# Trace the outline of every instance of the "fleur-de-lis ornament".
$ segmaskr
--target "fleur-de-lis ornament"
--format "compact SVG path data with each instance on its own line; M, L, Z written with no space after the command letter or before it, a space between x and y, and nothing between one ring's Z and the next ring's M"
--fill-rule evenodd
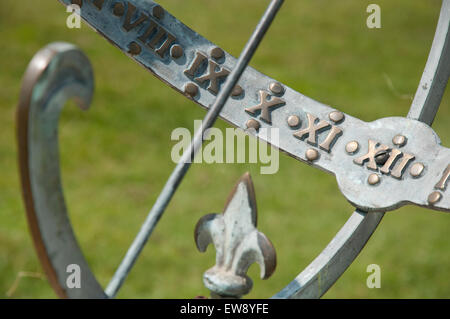
M204 252L209 244L213 243L216 249L216 264L205 272L203 278L204 285L211 291L211 297L228 298L240 298L251 290L253 282L247 275L248 268L255 262L260 265L262 279L270 278L276 267L276 255L274 247L268 238L256 229L257 219L257 209L253 184L249 173L245 173L240 179L229 196L223 214L209 214L201 218L195 227L195 241L199 251Z

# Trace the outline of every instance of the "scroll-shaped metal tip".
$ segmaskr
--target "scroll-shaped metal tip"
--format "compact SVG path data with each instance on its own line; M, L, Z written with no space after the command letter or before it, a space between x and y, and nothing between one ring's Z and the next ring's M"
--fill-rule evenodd
M67 100L73 98L80 108L87 109L91 103L94 87L93 71L87 56L72 44L59 42L50 44L38 52L31 61L24 76L17 113L17 135L19 162L23 197L27 213L28 221L37 252L52 286L60 297L81 298L102 298L106 297L101 286L96 280L87 263L78 244L69 219L63 193L59 160L58 125L60 114ZM82 284L80 289L69 289L66 281L67 275L66 268L72 264L76 264L82 269L80 281Z
M246 173L241 178L232 191L222 214L209 214L201 218L195 228L195 241L198 249L203 253L209 244L213 243L216 249L216 265L204 273L204 284L213 294L223 297L234 297L238 298L248 293L251 289L253 284L251 279L246 274L250 265L255 262L260 265L262 279L270 278L276 267L276 255L274 247L268 238L256 229L257 217L257 210L254 189L250 174Z

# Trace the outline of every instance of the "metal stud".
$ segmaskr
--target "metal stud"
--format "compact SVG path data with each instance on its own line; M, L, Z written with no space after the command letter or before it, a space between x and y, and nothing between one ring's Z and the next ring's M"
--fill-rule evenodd
M398 134L400 135L396 135L392 140L393 144L397 146L401 147L405 145L407 141L407 138L405 136Z
M375 185L379 183L380 182L380 178L378 174L373 173L369 175L368 179L368 183L371 185Z
M283 87L280 83L276 82L274 82L269 85L269 87L270 91L275 94L282 94L284 92L284 88Z
M423 163L416 163L411 166L410 171L411 176L416 178L421 176L422 173L425 167Z
M241 86L237 85L233 88L233 89L231 93L231 96L235 97L240 96L243 92L243 90Z
M436 204L442 197L441 193L437 191L433 191L428 197L428 203L432 205Z
M345 117L343 113L338 111L334 111L330 113L329 114L329 119L335 123L341 122L344 118Z
M161 6L157 5L158 6L153 7L152 13L154 17L160 20L163 19L164 15L164 10Z
M249 119L246 123L246 127L249 129L253 129L257 131L258 131L260 127L260 123L257 120L253 119Z
M115 4L113 10L113 14L117 16L123 16L123 15L125 12L125 8L123 3L119 2Z
M295 127L299 125L300 123L300 118L296 115L292 115L288 117L287 121L289 126L291 127Z
M184 92L188 95L193 98L194 97L197 95L199 90L197 85L191 82L185 85Z
M352 154L356 153L359 149L359 143L356 141L352 141L348 143L347 142L345 149L347 153Z
M308 161L314 161L318 159L319 157L319 152L317 150L310 148L305 152L305 156Z
M180 45L176 44L171 47L170 52L172 58L177 59L183 56L184 52L183 48Z
M142 50L140 45L135 42L131 42L129 46L129 53L133 55L137 55L141 53Z
M217 47L216 47L212 49L210 53L211 57L215 59L215 60L219 60L224 57L224 52L221 48Z

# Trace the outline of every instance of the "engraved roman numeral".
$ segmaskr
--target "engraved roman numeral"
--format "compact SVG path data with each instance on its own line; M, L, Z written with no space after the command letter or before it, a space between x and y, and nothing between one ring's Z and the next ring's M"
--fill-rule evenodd
M415 159L415 156L411 154L403 153L403 155L401 159L399 161L394 167L395 168L391 171L391 175L396 178L400 180L404 171L404 170L409 162Z
M152 33L156 32L157 28L157 23L152 20L150 20L150 23L145 32L140 36L138 38L140 41L145 43L148 39Z
M342 135L343 130L333 125L331 130L324 141L320 144L319 145L320 148L328 152L330 152L330 149L334 144L339 136Z
M160 57L164 57L165 54L176 40L176 37L169 33L167 33L167 37L166 39L159 48L155 51ZM150 45L151 47L151 42Z
M312 145L316 146L318 142L318 135L323 132L331 128L330 132L327 135L323 142L319 144L320 148L328 152L330 152L333 146L337 140L342 134L343 130L336 126L332 125L328 122L324 120L320 120L315 116L309 113L306 113L307 118L308 122L307 127L293 134L297 138L303 140L307 137L306 142Z
M435 188L438 189L445 191L447 184L448 181L450 177L450 163L445 170L440 181L435 185Z
M367 168L374 170L377 170L377 165L375 160L375 156L382 152L389 150L389 147L385 145L380 145L378 148L377 146L379 143L375 141L369 139L368 144L368 152L364 155L358 158L354 159L354 163L358 164L359 165L363 165L365 161L369 161L368 165L367 163Z
M205 61L208 59L206 55L204 53L197 51L196 54L195 58L190 68L184 71L184 74L192 78L196 75L195 74L200 67L203 63Z
M139 41L146 45L162 58L164 57L176 40L176 37L170 33L144 13L140 13L132 3L127 2L127 10L122 27L128 32L148 22L148 25L142 35L138 36ZM124 14L124 6L121 2L117 2L113 10L114 15L121 16ZM151 41L147 43L148 39Z
M141 13L140 17L138 18L133 22L131 22L132 17L134 16L136 11L136 7L128 1L128 8L124 23L123 24L123 28L128 32L140 25L149 19L149 18L146 14Z
M221 79L225 78L229 75L230 71L228 69L224 68L220 68L219 65L215 62L211 60L209 60L208 66L208 74L202 76L195 79L198 83L202 84L206 81L208 80L210 81L209 85L207 89L212 93L217 94L219 91L219 82L218 84L219 79Z
M393 149L391 152L389 157L382 168L381 167L380 171L385 174L389 174L391 169L391 167L394 162L398 157L402 155L402 153L401 151L397 149Z
M145 43L153 50L162 58L163 58L165 54L177 38L168 32L154 21L150 19L149 25L144 33L138 38L141 42ZM164 38L167 37L158 49L157 46ZM146 43L150 36L152 36L150 42Z
M329 128L331 125L327 122L323 120L319 121L317 117L309 113L307 113L308 125L306 128L299 131L293 134L296 137L302 140L307 136L306 142L312 145L317 145L317 133ZM327 142L324 142L326 147ZM331 142L330 140L328 144L332 143ZM317 125L315 123L318 121Z
M209 80L209 84L207 88L210 92L216 95L219 91L219 86L220 80L225 79L229 75L230 71L224 67L220 67L217 63L209 59L208 59L207 55L197 50L194 60L189 68L184 71L184 74L189 77L194 79L197 83L202 84ZM206 60L208 63L208 73L198 77L194 78Z
M382 166L380 170L383 174L390 174L397 179L401 179L404 171L409 162L415 159L415 156L411 154L401 152L401 151L395 148L391 150L389 146L381 144L373 140L368 140L368 152L364 155L358 158L354 159L354 163L360 165L364 165L364 162L368 161L367 168L377 171L378 167L375 158L378 155L384 152L390 151L389 156Z
M261 119L270 124L271 124L271 112L273 108L281 106L285 104L285 100L278 97L272 96L266 91L260 90L259 93L260 102L258 105L251 107L245 109L245 111L252 114L256 114L257 112L261 112ZM267 98L271 97L270 100Z

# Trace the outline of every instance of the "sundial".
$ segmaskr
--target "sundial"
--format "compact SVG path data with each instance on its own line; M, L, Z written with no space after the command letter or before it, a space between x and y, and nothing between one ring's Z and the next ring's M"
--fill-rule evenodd
M441 145L440 139L431 126L441 102L450 74L449 24L450 18L450 0L443 1L434 39L425 69L409 111L402 117L385 117L372 122L365 122L335 107L318 102L263 74L247 65L283 2L279 0L271 2L239 58L234 57L185 25L156 2L147 0L59 0L64 5L78 5L83 19L98 33L169 86L208 110L201 130L197 131L192 143L172 173L127 253L106 289L101 287L84 258L73 231L67 212L62 190L59 162L57 131L59 114L65 102L73 97L82 108L89 107L93 92L93 74L88 58L75 46L65 43L53 43L36 54L25 75L18 111L18 140L22 185L29 223L38 254L52 286L60 296L74 298L101 298L115 297L190 166L190 160L201 145L204 130L212 126L218 117L286 153L299 161L334 175L340 192L355 207L355 211L320 255L283 289L274 293L273 298L320 298L336 281L359 254L385 214L406 205L415 205L438 211L449 212L450 150ZM246 273L252 263L257 262L261 268L261 277L268 278L276 268L276 253L269 239L257 229L256 200L251 177L245 173L233 189L222 213L207 215L198 222L195 232L195 241L199 250L204 251L210 243L217 251L215 266L205 272L203 280L213 297L240 298L251 290L252 284ZM82 289L68 289L66 285L66 269L68 264L78 264L82 269ZM280 139L276 144L260 131L269 128L278 128Z

